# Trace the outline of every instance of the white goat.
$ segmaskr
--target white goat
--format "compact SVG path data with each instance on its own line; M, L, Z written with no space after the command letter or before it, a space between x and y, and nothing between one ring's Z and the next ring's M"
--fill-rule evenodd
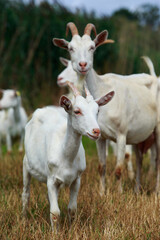
M78 81L77 74L73 69L72 66L71 61L70 61L67 59L60 57L60 61L66 68L59 74L57 78L57 82L58 86L63 87L67 86L67 81L72 82L70 83L74 83L74 84L82 94L83 88L83 82ZM73 95L73 93L70 89L69 87L69 93L67 95L68 98L71 99L72 99Z
M149 173L151 174L155 171L156 165L156 156L157 158L156 153L157 155L156 151L156 147L155 145L156 144L152 145L151 151L150 166ZM157 77L157 75L156 75L153 63L149 57L147 56L143 56L142 59L144 60L147 65L149 69L150 74L153 76ZM158 96L157 101L158 109L159 111L160 101L160 77L158 77Z
M78 81L78 77L76 72L73 69L71 61L65 58L60 57L60 61L66 68L58 75L57 79L57 83L60 87L67 86L67 81L74 83L74 84L82 94L83 85L83 81ZM132 146L130 145L126 145L125 159L127 162L128 175L131 180L133 180L134 176L134 174L132 162ZM112 147L115 158L117 156L117 152L116 143L115 143L112 141L107 141L106 157L108 157L108 145L109 143ZM73 92L72 92L69 87L69 94L67 95L71 100L73 96Z
M65 96L62 96L60 100L60 104L68 114L68 119L64 118L56 108L48 107L36 110L31 119L26 126L25 139L25 154L23 162L23 184L24 184L22 197L23 203L23 213L25 216L29 198L29 192L31 175L40 181L47 183L49 201L50 203L50 217L52 229L54 231L54 223L58 222L60 211L58 205L58 193L61 186L66 185L70 186L70 199L68 207L69 219L75 214L77 207L77 197L80 185L80 180L82 172L86 169L85 152L81 140L81 136L85 135L94 140L98 139L100 135L100 130L97 122L98 106L102 106L111 100L114 94L114 92L109 93L95 102L87 90L86 89L87 95L86 99L82 97L72 83L68 83L71 88L73 89L75 96L72 102Z
M79 87L79 84L82 84L78 82L77 74L73 69L71 61L65 58L61 57L59 59L60 61L66 68L58 75L57 80L57 84L61 87L67 86L67 81L74 83L74 84L78 89L82 87ZM73 93L74 92L70 91L72 94L73 96ZM82 86L83 88L83 85Z
M12 137L19 136L21 136L20 137L19 151L22 153L23 149L24 129L27 122L27 115L21 103L21 97L19 92L15 90L0 90L1 99L0 100L0 109L3 110L1 114L0 121L0 138L4 137L5 135L6 139L7 147L7 151L10 152L12 151Z
M63 39L53 39L54 44L69 51L73 68L77 73L80 81L86 81L89 89L94 98L104 95L104 93L114 90L115 92L115 96L109 104L99 110L98 121L101 131L101 137L97 142L97 146L100 164L100 171L101 179L100 183L101 189L101 194L103 194L105 190L106 155L106 139L110 139L117 142L117 161L115 173L118 180L118 190L122 193L121 178L124 162L126 144L135 144L137 168L136 184L136 190L139 191L140 187L140 177L141 161L137 144L148 138L153 132L156 126L158 126L157 121L157 107L156 103L157 91L157 78L146 74L137 74L125 76L114 74L106 74L102 76L97 75L93 68L93 58L94 52L98 46L106 43L106 38L108 34L106 30L97 35L95 27L93 24L87 24L83 35L81 38L74 23L67 23L67 34L70 28L72 35L72 40L69 42ZM156 189L158 193L160 190L160 173L159 175L160 168L160 164L157 171L157 184ZM159 151L160 149L160 127L157 127L157 141ZM90 36L93 29L96 37L93 41Z

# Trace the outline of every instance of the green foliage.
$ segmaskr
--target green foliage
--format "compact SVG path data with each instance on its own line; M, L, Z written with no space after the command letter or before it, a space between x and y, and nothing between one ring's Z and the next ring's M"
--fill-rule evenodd
M144 4L137 12L137 16L142 24L150 26L152 28L158 26L160 23L160 10L158 6L150 4Z
M115 16L120 17L120 16L132 21L134 20L138 20L138 18L136 14L134 13L133 13L127 9L126 8L122 8L118 10L113 13L114 18Z
M77 26L80 34L83 34L84 28L89 21L96 25L97 32L107 29L109 33L109 38L114 39L116 43L112 44L104 45L98 49L95 54L95 61L94 66L98 73L102 74L108 72L113 72L121 74L128 74L148 71L140 57L143 55L148 55L154 63L157 74L160 74L158 71L160 59L160 46L159 41L160 37L159 24L159 8L153 6L140 8L139 12L133 13L125 9L121 9L110 16L97 17L94 12L88 13L83 9L79 9L75 14L61 4L56 0L52 5L45 1L39 5L35 5L33 0L26 4L22 1L0 0L0 84L1 88L16 88L23 92L26 97L26 102L31 111L37 107L49 104L58 103L58 99L61 93L56 83L57 76L63 68L59 61L59 56L69 57L67 52L54 46L52 42L53 37L66 38L65 33L66 24L72 20ZM147 16L153 12L154 23L151 23ZM67 40L71 39L71 35L68 35ZM145 20L145 24L141 24L143 19ZM151 26L155 25L156 21L156 28Z

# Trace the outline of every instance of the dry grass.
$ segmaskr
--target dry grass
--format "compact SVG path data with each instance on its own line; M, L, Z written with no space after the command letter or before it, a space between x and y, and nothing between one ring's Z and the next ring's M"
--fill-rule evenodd
M156 240L160 239L160 202L157 200L152 192L154 188L155 180L155 176L151 177L147 176L149 166L147 157L145 157L142 182L144 191L140 196L136 196L133 191L134 183L128 180L126 170L124 173L124 193L121 195L117 194L115 185L114 172L115 161L112 154L110 154L107 173L108 185L107 195L102 199L98 193L98 183L99 177L97 172L98 162L95 146L96 144L85 139L85 143L87 155L87 168L82 177L82 181L78 199L78 217L69 229L67 214L68 190L62 190L60 195L59 202L61 213L61 226L58 234L53 238L59 240L77 240L82 239L91 240L89 239L104 240L120 239L129 240L133 239L146 240ZM16 240L23 239L29 240L36 239L53 239L50 227L49 214L49 204L47 198L47 190L45 185L39 183L35 180L32 180L31 189L31 197L27 220L24 220L21 215L22 172L22 156L18 155L16 146L12 155L5 154L0 161L0 240L12 239Z

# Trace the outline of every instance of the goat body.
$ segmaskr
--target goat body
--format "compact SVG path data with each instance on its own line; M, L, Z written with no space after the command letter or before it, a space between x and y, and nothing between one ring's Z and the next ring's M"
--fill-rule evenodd
M70 188L70 199L68 208L70 220L72 215L76 212L77 206L77 197L80 185L80 180L82 172L86 169L85 152L81 140L83 134L95 140L99 138L100 132L96 118L97 118L98 108L98 104L101 105L103 101L104 105L114 96L109 93L109 97L105 96L96 103L90 95L85 99L75 91L76 96L73 100L73 104L67 97L62 96L60 101L61 105L69 115L66 119L61 112L54 107L48 107L36 110L31 119L26 126L25 131L25 155L23 163L23 182L24 184L22 197L23 205L23 213L25 216L29 198L29 192L31 175L40 181L47 183L49 201L50 203L50 217L52 229L54 230L54 223L59 221L58 220L60 213L58 205L58 196L59 188L67 184Z
M36 110L32 118L26 127L25 142L25 146L26 155L25 159L28 169L32 176L38 180L43 182L47 182L48 175L52 175L56 179L58 179L61 183L65 183L69 186L75 179L75 175L77 178L77 171L82 172L85 168L85 163L84 150L81 142L78 146L79 151L77 151L76 157L69 156L69 158L65 158L63 148L67 151L66 148L66 140L70 141L69 137L65 138L67 127L67 118L63 118L61 114L55 109L51 107L46 107L41 109ZM34 142L38 143L33 149ZM74 160L73 166L76 167L70 170L73 167L71 163ZM46 159L46 161L43 160Z
M157 96L158 82L156 77L145 74L135 74L127 76L122 76L115 74L106 74L102 76L96 74L93 68L93 54L97 47L105 43L106 43L107 32L106 30L97 35L95 39L91 40L90 35L92 28L96 34L97 33L93 24L87 24L84 33L82 37L79 36L78 31L74 23L69 23L66 28L72 31L72 40L69 42L63 39L53 39L54 44L69 51L73 68L77 73L80 81L86 81L88 88L95 99L109 91L115 91L115 97L109 104L100 109L98 117L98 121L101 131L101 137L97 142L97 146L100 163L100 168L104 171L100 171L101 179L101 189L100 191L103 195L105 187L105 174L106 158L105 153L106 143L106 139L110 139L117 142L117 164L115 172L119 184L118 188L120 192L122 191L121 182L121 176L125 154L125 148L126 144L137 144L148 138L153 132L157 124L157 105L156 100ZM138 154L137 156L137 162L138 160Z
M16 136L20 136L20 140L19 149L20 153L23 150L24 129L27 122L27 115L24 108L22 107L21 102L21 96L14 90L1 90L2 96L1 100L0 101L0 109L4 109L1 114L0 121L0 134L1 138L7 137L6 138L7 148L8 152L12 152L12 142L11 138Z
M57 80L57 84L62 87L63 86L67 86L67 83L68 81L73 82L80 92L82 92L83 86L83 81L80 81L78 77L76 72L74 71L70 60L60 57L60 60L61 62L66 68L58 75ZM134 173L132 163L132 146L128 145L126 145L125 158L127 162L128 170L128 174L130 179L133 180L134 176ZM107 145L106 156L108 156L108 143L111 145L115 156L117 156L117 149L116 144L112 141L107 141ZM69 93L67 96L70 98L74 97L73 96L73 92L72 92L69 87ZM101 78L105 81L105 78L102 74ZM121 77L120 74L119 76Z

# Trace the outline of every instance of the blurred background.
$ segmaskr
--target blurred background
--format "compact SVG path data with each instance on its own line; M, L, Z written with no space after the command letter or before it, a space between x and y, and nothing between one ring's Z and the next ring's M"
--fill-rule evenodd
M25 0L21 1L7 0L0 0L0 88L14 88L21 91L23 99L23 104L28 112L32 112L35 108L58 103L60 95L67 90L57 87L57 76L64 68L59 60L59 56L69 58L68 52L54 46L52 42L53 37L62 38L69 40L71 39L71 34L66 38L65 34L66 24L72 20L77 26L80 34L83 34L84 28L88 22L95 24L98 33L106 28L109 33L109 38L114 39L116 43L101 46L95 52L94 68L100 74L112 72L119 74L128 74L145 72L148 73L148 69L140 57L146 55L150 57L154 64L157 75L160 75L160 5L154 1L147 2L140 0L137 4L143 3L135 6L126 0L126 5L121 2L112 0L109 5L104 1L99 1L94 5L93 0L91 6L79 1L74 1L70 4L65 0L64 3L57 1L43 1Z

